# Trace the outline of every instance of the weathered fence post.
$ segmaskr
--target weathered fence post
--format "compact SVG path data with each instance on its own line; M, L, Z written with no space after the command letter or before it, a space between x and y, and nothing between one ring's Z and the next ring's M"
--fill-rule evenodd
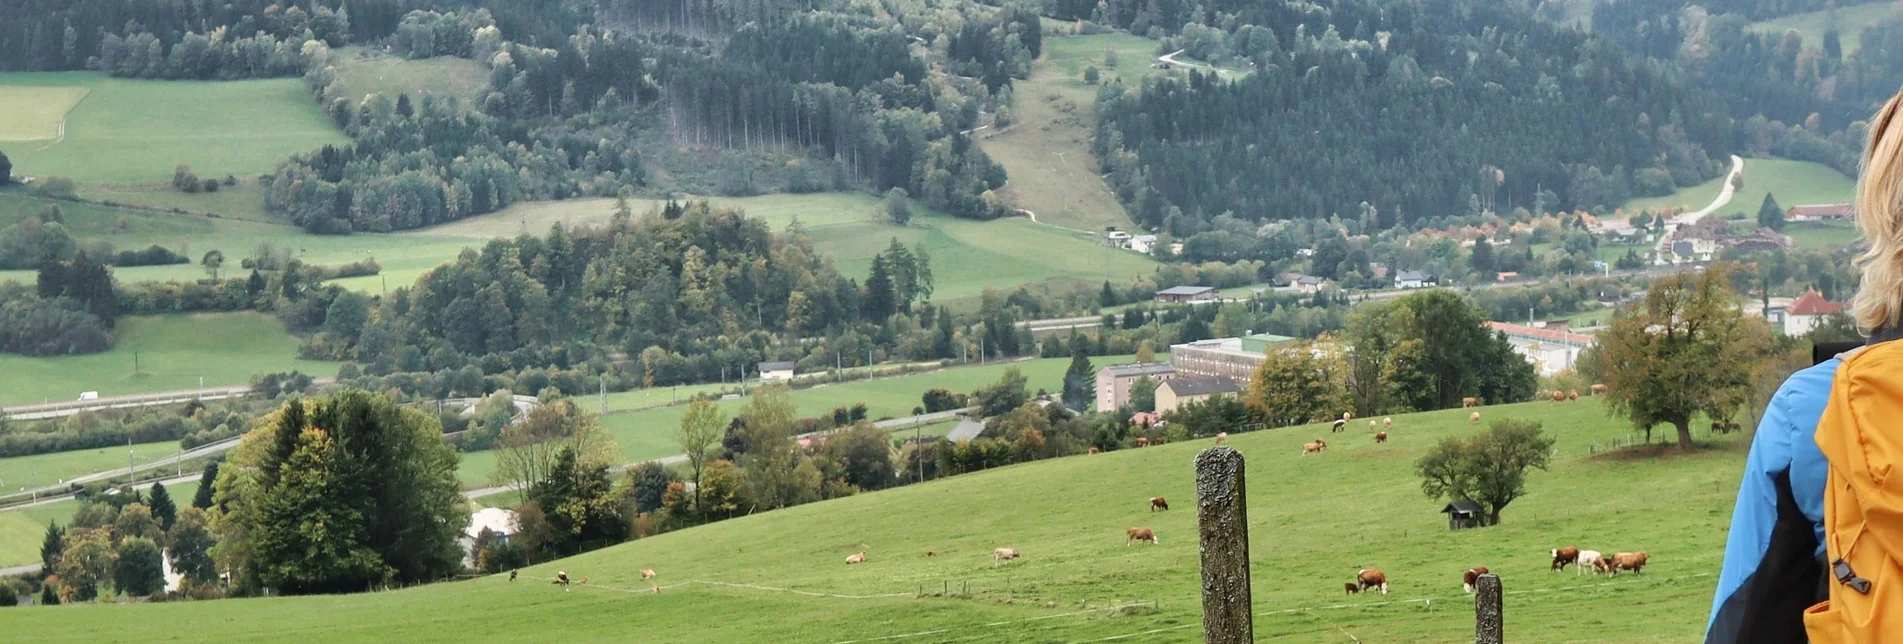
M1214 447L1199 452L1195 461L1201 564L1204 641L1208 644L1236 644L1253 642L1249 551L1243 455L1229 447Z
M1502 603L1503 595L1501 581L1497 575L1489 573L1478 577L1475 584L1476 644L1504 644L1503 608Z

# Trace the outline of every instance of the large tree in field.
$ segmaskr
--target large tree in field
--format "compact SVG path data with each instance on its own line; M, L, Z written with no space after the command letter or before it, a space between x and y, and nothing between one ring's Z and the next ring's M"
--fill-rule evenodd
M498 465L495 475L497 482L510 484L519 489L525 489L547 478L561 451L566 449L574 453L577 461L585 465L612 465L619 457L619 448L601 428L597 417L576 406L570 400L562 399L538 406L523 417L522 421L504 426L499 440Z
M545 479L537 482L528 489L527 499L541 509L549 526L549 537L539 545L552 556L567 556L618 543L626 538L631 524L620 512L619 501L605 465L598 462L582 463L571 450L564 448L557 455L556 460Z
M1606 401L1608 413L1624 416L1650 440L1652 428L1662 423L1675 427L1680 449L1692 448L1690 428L1693 416L1702 413L1713 418L1729 418L1750 395L1755 365L1771 345L1771 331L1761 318L1745 318L1736 306L1723 266L1719 265L1698 274L1669 276L1656 280L1642 302L1629 309L1598 334L1600 373L1610 389Z
M700 501L701 483L708 461L716 456L715 449L721 442L728 422L713 402L697 399L691 403L681 418L676 437L678 446L686 456L692 478L695 512L700 512Z
M1331 352L1317 351L1313 343L1297 342L1269 352L1250 381L1248 402L1271 427L1284 427L1337 418L1351 407L1352 399L1345 387L1346 367L1339 356Z
M1442 440L1416 463L1416 471L1422 480L1422 490L1430 498L1452 501L1469 498L1487 509L1486 524L1497 524L1505 507L1525 493L1525 475L1528 468L1546 469L1554 440L1541 432L1541 424L1536 421L1502 419L1493 421L1487 431L1470 437L1449 437Z
M794 442L796 409L786 388L779 386L759 387L739 417L741 421L740 435L746 449L737 462L749 498L766 510L800 503L807 492L816 492L816 486L802 486L798 471L802 458Z

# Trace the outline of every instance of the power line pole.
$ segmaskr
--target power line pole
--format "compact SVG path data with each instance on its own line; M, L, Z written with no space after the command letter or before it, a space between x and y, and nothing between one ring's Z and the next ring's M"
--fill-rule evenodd
M599 404L601 411L600 413L604 415L607 413L607 406L605 398L605 374L600 374Z

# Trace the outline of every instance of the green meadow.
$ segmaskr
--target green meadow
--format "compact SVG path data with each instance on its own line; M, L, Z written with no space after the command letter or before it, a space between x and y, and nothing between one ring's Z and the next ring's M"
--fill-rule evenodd
M1783 159L1750 158L1745 160L1742 188L1735 190L1732 200L1710 215L1720 217L1736 212L1745 213L1747 217L1754 218L1767 193L1772 194L1781 207L1788 208L1795 205L1845 203L1853 199L1855 187L1853 179L1821 164ZM1724 180L1720 177L1696 186L1682 188L1672 195L1630 200L1623 205L1622 210L1629 215L1648 209L1676 208L1682 211L1699 210L1712 202L1720 192Z
M262 313L241 312L127 317L119 321L115 346L107 352L75 356L32 357L0 353L0 404L24 404L77 399L81 392L96 391L103 397L198 388L201 380L206 387L247 384L254 373L299 370L317 377L334 376L336 363L297 359L297 341L274 319Z
M464 641L474 637L533 640L559 629L564 640L683 642L1006 642L1200 642L1200 602L1192 459L1210 440L1017 465L744 517L658 536L522 570L519 582L497 576L373 594L69 607L17 611L7 618L15 641L128 641L163 632L198 641ZM1558 445L1549 470L1529 472L1526 492L1495 527L1450 532L1437 500L1422 496L1412 463L1439 439L1474 433L1464 409L1396 416L1389 443L1376 445L1362 429L1334 435L1328 452L1302 457L1298 445L1328 431L1320 425L1233 435L1228 443L1246 457L1254 620L1257 642L1460 642L1473 638L1473 601L1459 589L1462 571L1485 564L1504 579L1507 639L1517 642L1683 642L1699 638L1710 601L1747 437L1709 439L1693 454L1658 449L1588 456L1588 446L1627 437L1631 429L1589 399L1574 403L1526 403L1481 409L1486 419L1538 419ZM1610 579L1548 572L1548 550L1564 544L1606 551L1650 551L1653 560L1643 573ZM1386 571L1391 593L1342 596L1342 584L1368 566ZM1125 545L1125 527L1153 527L1160 543ZM565 590L545 582L558 569L588 583ZM991 550L1014 547L1023 558L994 567ZM1168 497L1177 508L1153 514L1146 499ZM848 567L845 556L864 551L868 562ZM653 581L639 578L643 567L659 573Z
M58 72L54 73L0 73L0 106L23 101L53 105L70 104L70 109L54 114L50 108L29 113L27 122L6 129L42 133L37 139L7 145L17 175L65 176L82 183L140 183L169 181L177 164L189 164L201 178L269 173L283 157L326 145L346 143L346 136L324 117L300 78L225 81L169 81L114 78L97 72ZM68 97L77 90L84 90L84 99L73 102ZM56 134L63 121L63 139Z

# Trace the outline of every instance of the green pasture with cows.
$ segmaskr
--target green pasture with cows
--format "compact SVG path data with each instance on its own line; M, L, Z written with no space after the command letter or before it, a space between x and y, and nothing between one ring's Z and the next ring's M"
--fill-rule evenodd
M525 569L514 583L506 575L358 595L64 607L8 615L8 641L128 641L161 638L197 641L448 641L839 642L1200 642L1199 582L1191 460L1208 439L1014 466L718 522ZM1439 439L1476 432L1465 409L1397 416L1387 444L1375 444L1360 418L1338 435L1318 425L1233 435L1228 443L1246 455L1256 634L1263 642L1458 642L1472 639L1472 601L1459 587L1463 570L1485 564L1503 578L1509 642L1690 642L1701 637L1749 434L1700 439L1699 452L1645 448L1588 456L1589 445L1628 440L1632 430L1590 398L1571 403L1534 402L1481 409L1484 419L1538 419L1558 444L1550 471L1529 473L1528 494L1507 509L1499 526L1450 532L1440 502L1422 495L1413 462ZM1608 578L1549 572L1549 550L1566 544L1609 552L1645 550L1653 556L1644 573ZM1366 566L1385 570L1391 593L1344 596L1343 584ZM1161 543L1125 545L1126 527L1153 527ZM994 568L991 553L996 546L1016 548L1023 558ZM545 581L559 569L586 583L566 591ZM1300 444L1327 436L1329 451L1302 457ZM1175 508L1152 514L1147 499L1161 495ZM863 550L869 561L848 567L845 557Z

